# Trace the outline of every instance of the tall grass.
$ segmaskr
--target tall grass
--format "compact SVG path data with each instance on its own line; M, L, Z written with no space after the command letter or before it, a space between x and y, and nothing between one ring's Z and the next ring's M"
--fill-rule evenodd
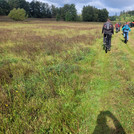
M85 23L68 23L62 22L58 23L54 22L42 21L32 21L30 22L16 23L12 22L4 23L6 22L0 23L0 125L0 133L8 133L12 134L17 133L26 133L24 134L33 133L53 133L57 134L64 133L78 133L81 125L84 118L84 114L81 108L81 100L82 96L85 92L86 88L86 81L90 81L90 76L86 75L86 70L80 65L87 56L92 56L92 53L90 51L90 47L94 42L97 39L101 37L100 32L100 24L96 25Z

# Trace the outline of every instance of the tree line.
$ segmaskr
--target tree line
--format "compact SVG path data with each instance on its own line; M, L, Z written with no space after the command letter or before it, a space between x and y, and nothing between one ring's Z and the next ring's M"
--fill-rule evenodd
M127 21L132 22L134 22L134 10L128 11L123 10L123 11L120 12L120 15L115 14L114 16L109 16L109 19L112 21L116 21L129 22Z
M28 16L28 17L39 18L56 18L56 20L73 21L93 21L102 22L106 21L108 17L108 13L107 9L98 9L92 6L84 6L82 10L82 14L80 15L77 14L77 10L74 4L66 4L62 7L57 7L53 5L50 6L48 3L38 2L40 1L34 1L28 2L24 0L0 0L0 15L8 15L10 11L14 9L15 8L23 8L26 12Z
M98 9L94 7L90 6L84 6L82 12L83 21L90 21L105 22L107 20L108 16L109 13L108 13L107 9Z

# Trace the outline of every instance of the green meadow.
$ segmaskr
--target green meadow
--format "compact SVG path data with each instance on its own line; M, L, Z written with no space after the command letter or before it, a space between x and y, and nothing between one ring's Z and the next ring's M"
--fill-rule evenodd
M103 48L103 37L101 33L102 23L82 23L61 22L37 20L32 20L25 22L0 22L0 134L126 134L134 134L134 30L133 28L130 34L127 46L123 41L122 31L114 35L113 34L111 51L106 54Z

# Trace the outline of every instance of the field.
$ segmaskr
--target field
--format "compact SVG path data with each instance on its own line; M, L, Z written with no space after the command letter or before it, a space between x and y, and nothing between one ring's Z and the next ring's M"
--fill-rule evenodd
M33 20L26 22L0 22L0 133L3 134L126 134L134 134L134 29L130 34L130 38L127 45L123 43L123 39L121 32L113 36L112 43L112 50L106 54L103 49L102 43L103 44L101 31L102 23L73 23L37 20Z

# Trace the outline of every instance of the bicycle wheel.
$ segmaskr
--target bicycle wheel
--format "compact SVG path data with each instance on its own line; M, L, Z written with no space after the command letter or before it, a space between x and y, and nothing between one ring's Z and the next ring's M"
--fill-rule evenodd
M118 28L116 28L116 33L118 33Z

